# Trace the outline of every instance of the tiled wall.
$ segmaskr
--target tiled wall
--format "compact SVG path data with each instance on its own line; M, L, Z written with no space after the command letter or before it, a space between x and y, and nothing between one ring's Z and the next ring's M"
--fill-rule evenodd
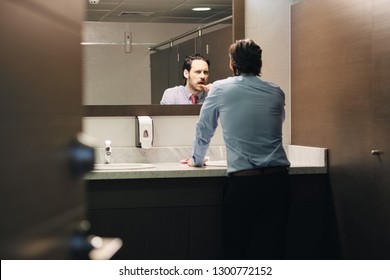
M263 58L262 79L273 82L279 85L286 94L286 119L283 128L284 143L288 144L291 143L291 112L290 85L290 10L291 0L245 0L245 33L247 38L251 38L260 45L263 51Z
M126 105L151 104L150 53L148 47L174 37L187 31L194 29L197 25L189 24L133 23L91 22L84 22L83 27L83 68L84 72L83 79L83 105ZM124 44L125 32L131 32L132 43L131 52L125 52Z
M83 129L88 135L93 136L96 140L98 147L103 147L105 140L112 140L112 147L135 147L135 134L136 130L135 121L135 117L87 117L83 119ZM191 146L195 133L195 124L198 118L197 116L154 116L152 117L154 129L154 147L168 147ZM224 145L220 126L219 126L210 144L210 145L217 146Z

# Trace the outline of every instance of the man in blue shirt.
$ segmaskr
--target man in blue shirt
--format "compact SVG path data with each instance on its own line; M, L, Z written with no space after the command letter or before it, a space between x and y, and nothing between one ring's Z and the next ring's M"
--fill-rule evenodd
M184 61L182 70L184 81L184 85L176 86L165 90L162 98L160 104L164 105L175 104L202 104L204 101L207 95L208 86L207 86L209 74L209 68L210 64L209 60L198 54L194 54L186 57Z
M202 106L199 119L196 125L196 135L193 144L193 155L189 162L190 166L200 167L204 165L204 158L211 139L220 120L227 153L227 164L228 182L225 190L223 214L223 243L225 257L229 259L283 259L285 255L285 236L288 210L289 206L289 180L288 169L290 165L283 147L282 138L282 124L284 120L285 94L277 85L261 80L260 76L262 64L262 50L253 40L245 39L232 44L229 50L230 66L234 76L213 83L208 96Z

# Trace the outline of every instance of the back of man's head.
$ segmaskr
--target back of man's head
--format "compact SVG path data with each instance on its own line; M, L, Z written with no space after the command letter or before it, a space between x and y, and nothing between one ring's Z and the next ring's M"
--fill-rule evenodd
M262 51L259 45L256 44L253 40L249 39L241 39L243 40L238 40L229 47L229 53L233 69L234 75L237 76L243 74L249 74L259 76L261 72L262 62Z

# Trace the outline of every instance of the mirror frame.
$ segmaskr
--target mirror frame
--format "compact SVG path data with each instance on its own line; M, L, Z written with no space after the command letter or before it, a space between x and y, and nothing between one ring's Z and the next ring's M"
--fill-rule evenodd
M139 116L143 115L152 116L162 116L195 115L199 115L201 105L162 105L155 104L151 105L83 105L83 109L84 117L101 117L124 116ZM245 0L232 0L233 21L232 36L232 42L245 37Z
M187 115L199 115L201 105L162 105L155 104L151 105L84 105L84 116L93 117L99 117L122 116L140 116L144 115L151 116L164 116Z

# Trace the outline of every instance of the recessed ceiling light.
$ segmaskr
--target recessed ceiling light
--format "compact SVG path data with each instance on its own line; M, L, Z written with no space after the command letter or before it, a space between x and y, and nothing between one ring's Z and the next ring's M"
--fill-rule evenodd
M197 7L192 9L194 11L208 11L212 9L209 7Z

